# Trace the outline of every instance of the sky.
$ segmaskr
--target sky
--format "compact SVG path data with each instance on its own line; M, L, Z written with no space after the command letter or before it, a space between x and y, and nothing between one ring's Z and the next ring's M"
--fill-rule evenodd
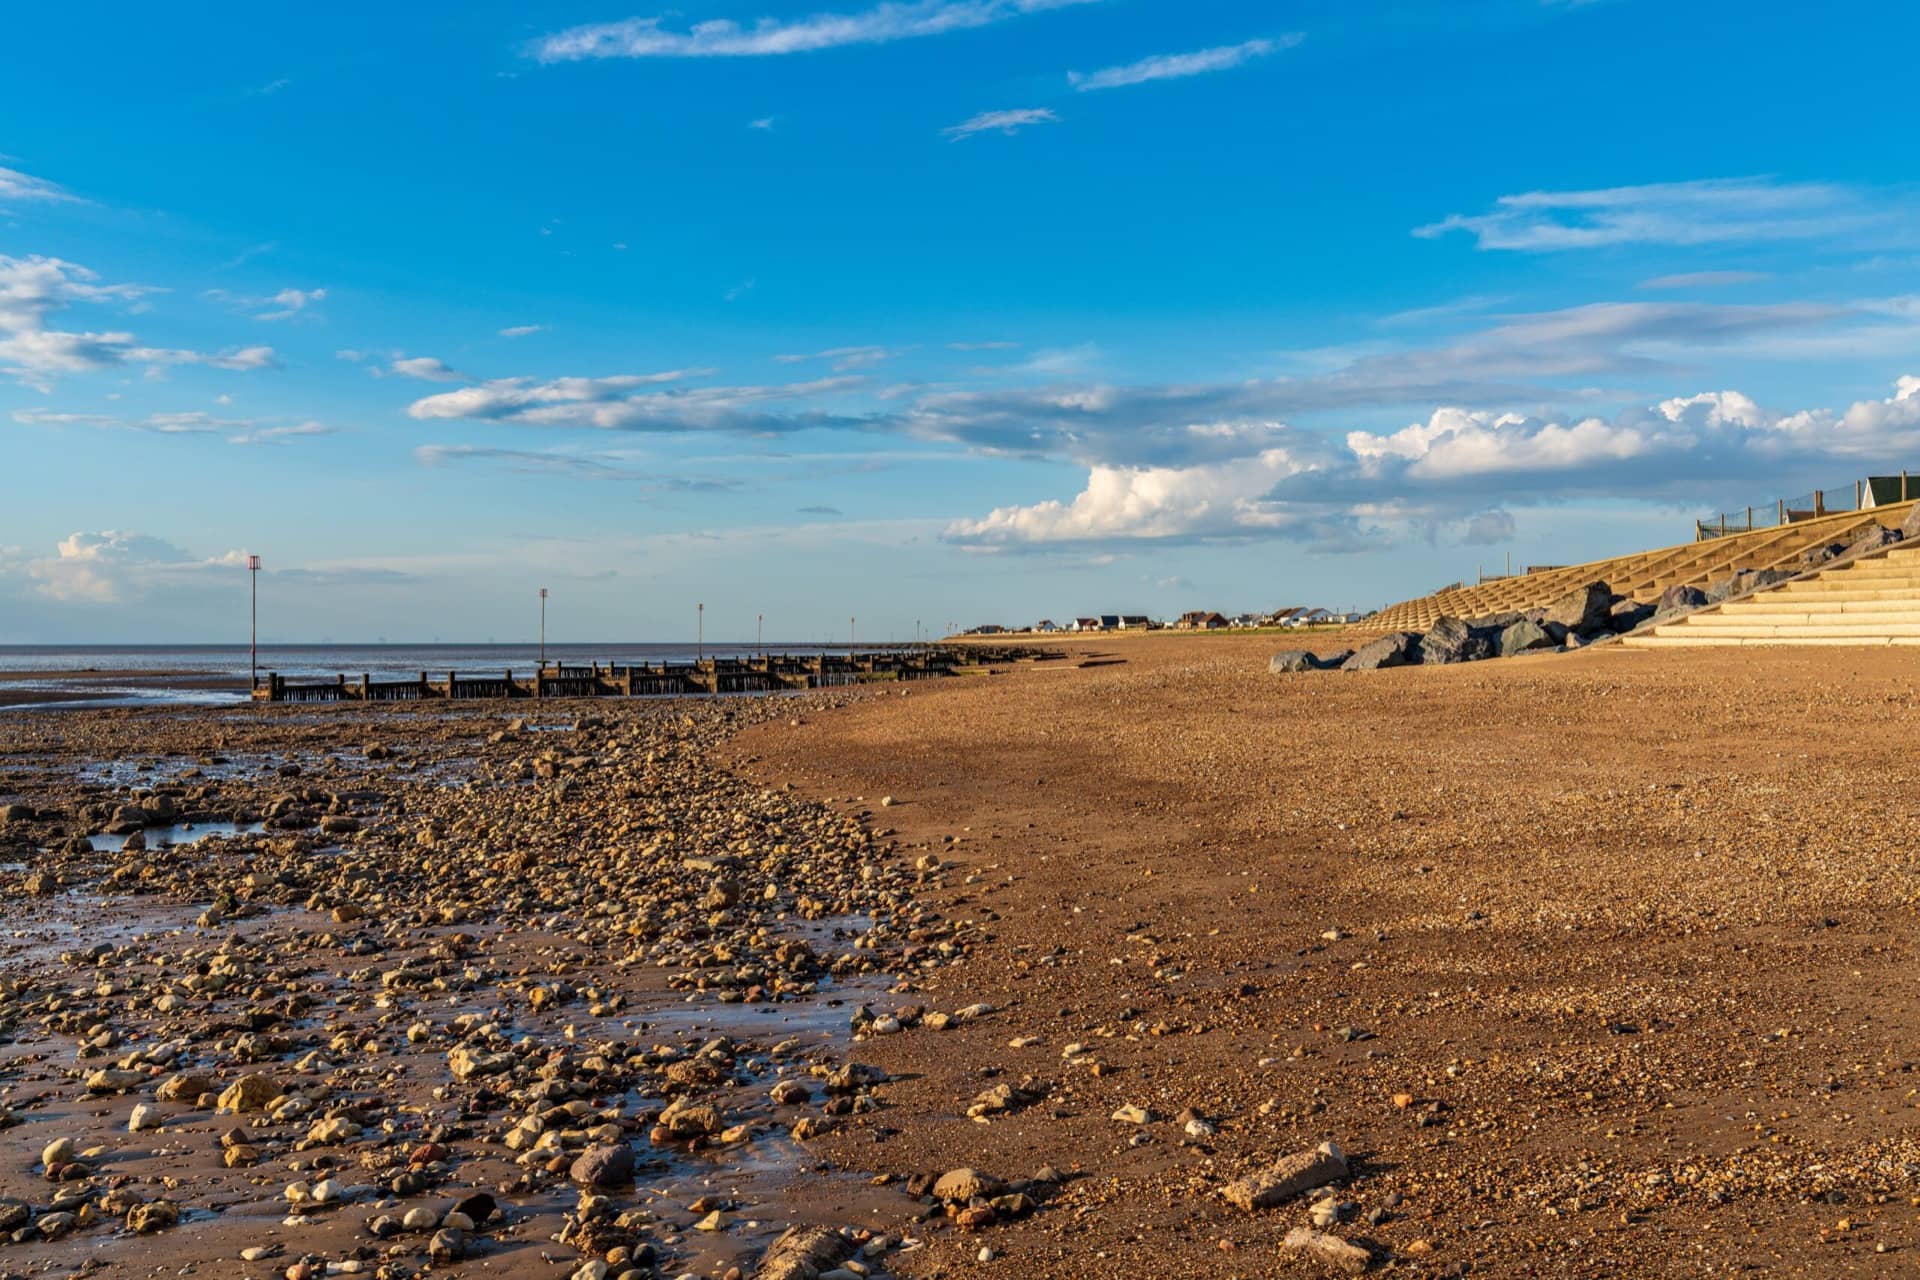
M534 634L543 586L555 640L667 640L736 637L904 639L924 630L1095 614L1375 607L1506 565L1571 563L1689 540L1695 517L1920 465L1920 185L1907 165L1920 107L1885 57L1920 37L1920 9L1891 3L1806 7L1694 0L907 0L359 4L313 10L216 4L14 6L0 41L0 643L244 641L250 553L258 555L263 640L510 640Z

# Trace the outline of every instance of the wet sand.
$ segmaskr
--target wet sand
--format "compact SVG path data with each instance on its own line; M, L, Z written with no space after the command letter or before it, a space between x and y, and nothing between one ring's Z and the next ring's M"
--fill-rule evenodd
M857 1267L893 1276L1294 1276L1326 1270L1281 1240L1314 1219L1392 1275L1910 1274L1917 1253L1910 929L1920 887L1910 735L1920 663L1898 651L1588 652L1448 668L1268 676L1272 638L1154 636L981 678L780 698L496 706L17 711L0 724L0 802L32 807L1 825L0 1196L25 1206L0 1265L198 1266L200 1274L273 1276L332 1265L402 1276L428 1264L449 1205L483 1189L500 1207L455 1240L472 1274L565 1275L596 1255L617 1275L746 1275L789 1225L838 1227ZM1248 1212L1222 1194L1233 1179L1330 1140L1349 1160L1330 1188ZM268 825L163 849L96 848L93 836L146 822L182 841L207 822ZM997 1182L975 1200L927 1195L934 1177L965 1166ZM626 1148L634 1176L583 1187L583 1154ZM270 1076L274 1096L223 1114L217 1096L248 1073ZM177 1205L178 1224L129 1235L138 1200ZM330 1178L340 1201L288 1201ZM164 1127L127 1131L137 1105ZM254 1158L228 1167L222 1135Z

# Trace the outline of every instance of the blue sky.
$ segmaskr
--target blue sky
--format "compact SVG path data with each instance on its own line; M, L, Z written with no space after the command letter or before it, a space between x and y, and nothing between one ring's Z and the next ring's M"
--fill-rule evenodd
M604 4L331 5L323 18L236 6L36 6L8 14L0 67L0 642L227 639L244 620L246 551L264 556L262 632L277 639L504 639L527 631L544 585L557 638L681 638L704 600L710 635L843 636L906 637L915 627L1081 614L1384 604L1505 561L1563 563L1686 539L1691 516L1908 465L1920 471L1920 227L1908 155L1917 111L1900 77L1873 72L1920 27L1909 6L1500 0L1165 4L1131 0L924 0L903 4L698 0L680 9Z

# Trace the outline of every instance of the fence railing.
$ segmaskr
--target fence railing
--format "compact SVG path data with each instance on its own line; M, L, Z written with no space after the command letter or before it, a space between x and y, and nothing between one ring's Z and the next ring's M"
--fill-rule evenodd
M1920 499L1920 475L1910 483L1904 470L1897 476L1853 481L1726 512L1696 522L1696 541L1777 527L1860 510L1882 503Z

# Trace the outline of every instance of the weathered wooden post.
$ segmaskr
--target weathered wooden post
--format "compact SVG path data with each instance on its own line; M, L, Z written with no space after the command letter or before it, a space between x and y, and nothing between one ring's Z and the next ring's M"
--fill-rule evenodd
M430 692L428 679L426 671L422 670L419 674L418 691L418 696L420 700L424 700L428 698Z
M447 673L447 688L446 697L450 700L455 697L455 672L450 669Z
M363 672L360 681L360 697L363 702L370 701L370 677L369 673Z

